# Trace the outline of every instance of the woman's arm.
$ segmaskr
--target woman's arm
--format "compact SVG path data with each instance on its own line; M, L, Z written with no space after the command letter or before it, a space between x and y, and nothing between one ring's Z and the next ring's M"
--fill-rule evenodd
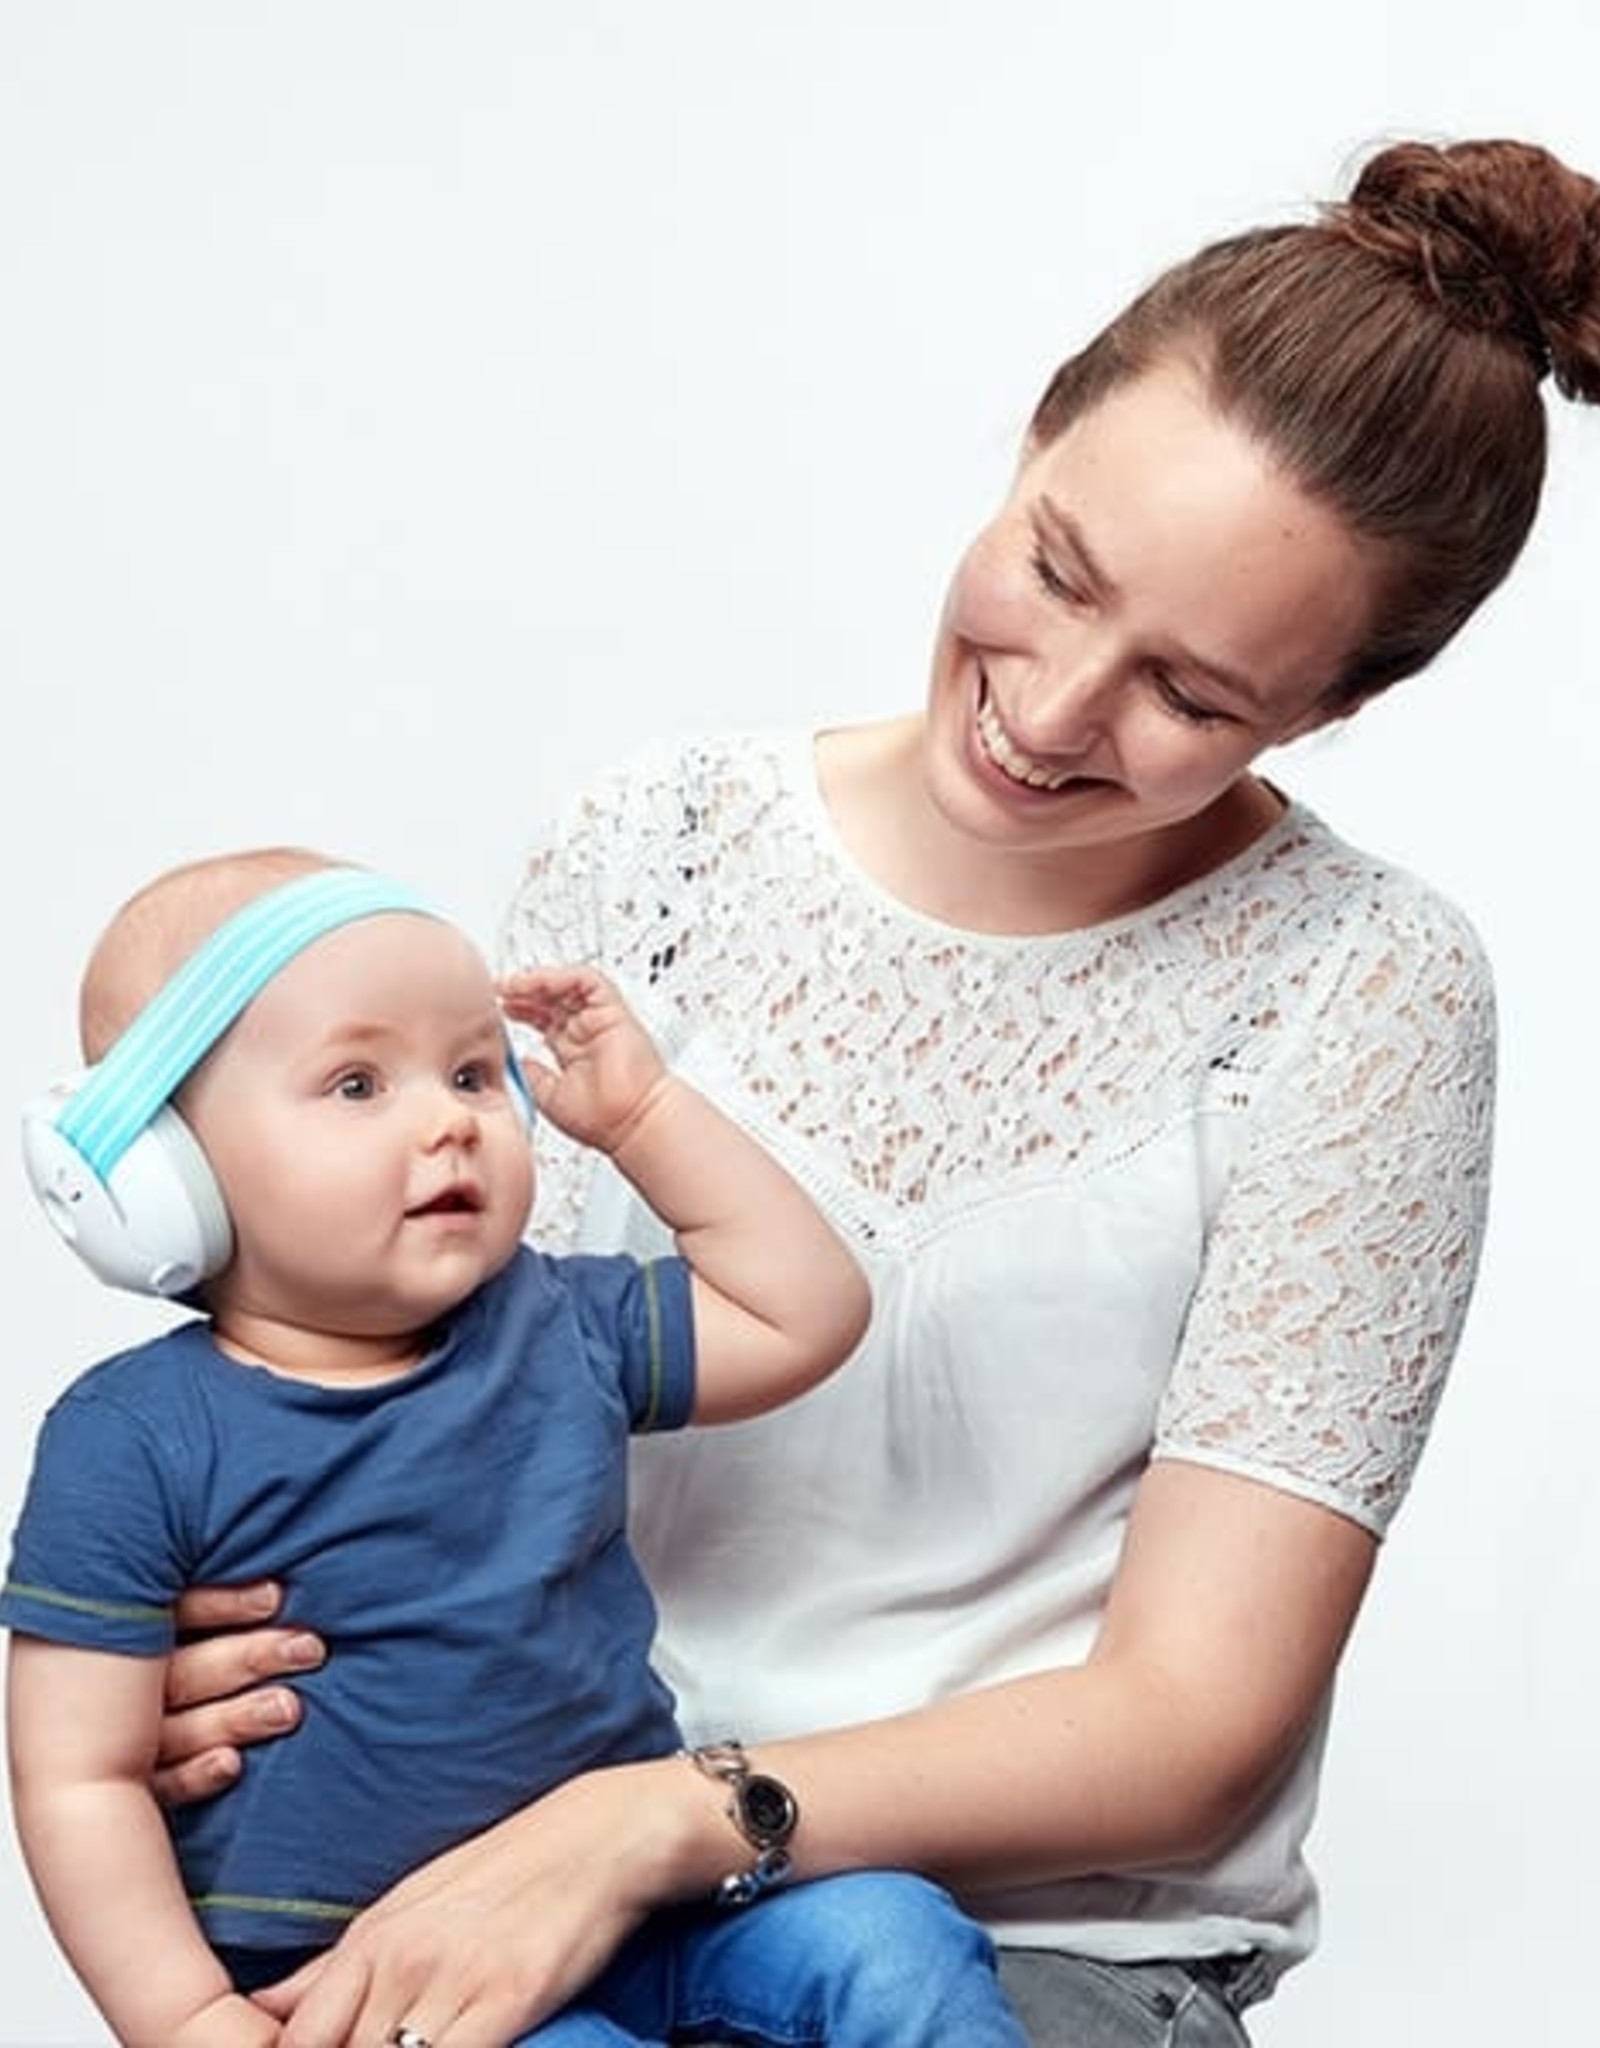
M160 1659L115 1655L14 1635L8 1665L7 1712L14 1813L28 1867L56 1939L119 2040L135 2048L260 2048L279 2039L275 2020L234 1991L194 1918L148 1778L162 1686Z
M1111 1606L1094 1653L1084 1666L1027 1677L861 1727L761 1745L755 1761L793 1787L803 1815L792 1845L800 1878L882 1864L920 1869L968 1892L1211 1853L1242 1827L1293 1756L1325 1698L1369 1576L1377 1543L1351 1520L1271 1487L1187 1463L1157 1461L1142 1482ZM411 1876L356 1923L313 1976L264 2001L286 2018L285 2048L345 2048L380 2037L399 2012L423 2033L451 2013L450 2048L489 2048L545 2016L578 1990L649 1910L705 1896L753 1854L726 1817L724 1791L677 1757L588 1774Z
M1269 1486L1176 1459L1153 1463L1140 1486L1106 1617L1087 1664L1001 1684L859 1730L761 1750L767 1768L802 1773L811 1796L800 1865L820 1852L833 1868L878 1860L907 1862L967 1892L1212 1855L1241 1830L1293 1757L1325 1699L1376 1558L1376 1539L1348 1518Z

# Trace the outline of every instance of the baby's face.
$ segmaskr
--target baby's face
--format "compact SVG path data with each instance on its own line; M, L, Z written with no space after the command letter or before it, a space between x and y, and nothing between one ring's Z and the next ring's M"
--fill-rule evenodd
M262 1349L273 1329L388 1340L424 1331L512 1257L530 1213L535 1174L524 1114L511 1082L504 1025L486 964L462 932L429 916L395 913L362 918L316 940L267 985L188 1084L179 1101L222 1185L235 1228L236 1259L207 1292L223 1334L245 1322Z

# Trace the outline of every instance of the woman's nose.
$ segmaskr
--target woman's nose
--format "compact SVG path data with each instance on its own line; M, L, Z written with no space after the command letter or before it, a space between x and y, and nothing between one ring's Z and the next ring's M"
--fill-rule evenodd
M1021 681L1006 711L1007 721L1018 744L1041 754L1081 754L1089 751L1103 734L1109 717L1116 678L1115 661L1111 651L1085 635L1074 635L1071 644L1052 648Z

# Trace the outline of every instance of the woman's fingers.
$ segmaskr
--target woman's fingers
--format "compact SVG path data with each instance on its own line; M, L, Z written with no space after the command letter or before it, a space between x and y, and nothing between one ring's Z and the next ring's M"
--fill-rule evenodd
M163 1715L152 1783L157 1798L170 1807L213 1796L236 1780L242 1768L239 1750L290 1732L300 1720L301 1704L291 1687L275 1681L316 1668L325 1654L320 1640L304 1630L258 1628L239 1633L223 1633L180 1643L168 1657ZM194 1612L204 1616L228 1607L227 1596L186 1596L179 1613L186 1626Z
M283 1686L268 1686L230 1698L204 1699L203 1703L169 1710L163 1715L152 1786L156 1796L164 1805L175 1806L216 1795L237 1779L243 1766L239 1750L288 1733L298 1724L302 1707L293 1690Z
M252 1703L259 1706L260 1694L248 1690L319 1667L324 1658L324 1647L315 1635L301 1629L265 1628L238 1634L215 1635L181 1643L169 1654L165 1693L168 1721L192 1711L201 1717L194 1725L205 1727L209 1734L217 1725L205 1711L211 1707L226 1713ZM290 1723L280 1718L262 1732L279 1732ZM191 1753L194 1743L179 1743L173 1754ZM163 1727L163 1756L168 1754L167 1730ZM282 1705L267 1712L283 1713ZM257 1726L252 1720L239 1726Z
M247 1629L271 1622L282 1607L282 1589L274 1580L266 1579L230 1586L198 1586L181 1593L175 1617L180 1634L207 1633L226 1628Z

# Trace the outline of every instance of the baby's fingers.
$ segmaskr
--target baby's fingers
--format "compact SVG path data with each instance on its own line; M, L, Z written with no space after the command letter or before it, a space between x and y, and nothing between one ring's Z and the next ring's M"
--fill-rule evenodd
M525 970L504 978L499 982L497 992L501 1006L506 1014L518 1020L532 1023L548 1012L556 997L559 981L553 970Z
M502 979L498 992L503 1011L517 1021L528 1023L541 1030L568 1022L592 1002L602 988L598 975L583 967L555 967L523 970Z
M528 1055L522 1055L518 1062L527 1089L536 1109L542 1113L549 1113L554 1095L561 1085L561 1077L558 1070Z

